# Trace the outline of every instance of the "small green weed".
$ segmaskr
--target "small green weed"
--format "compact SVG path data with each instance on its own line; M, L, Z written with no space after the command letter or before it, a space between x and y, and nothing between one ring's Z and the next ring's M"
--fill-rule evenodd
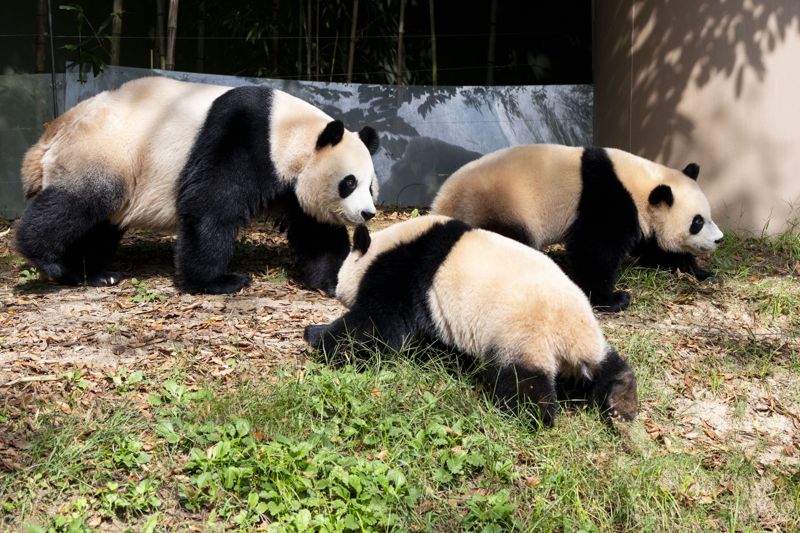
M109 457L104 463L105 466L112 468L121 468L128 471L136 469L150 462L151 456L144 451L144 446L140 441L129 436L122 437L118 436L114 436L114 440L111 449Z
M156 292L156 291L149 289L148 285L136 278L132 278L130 283L136 290L135 295L129 298L129 301L135 303L145 303L166 301L167 297Z
M40 274L38 270L34 267L30 267L20 271L18 280L17 285L22 286L40 279Z
M144 379L144 374L140 371L135 371L129 374L128 374L126 369L123 368L117 373L109 375L108 377L113 384L117 392L124 393L134 389L143 383Z
M159 484L151 478L145 478L137 483L131 482L107 482L100 494L101 509L109 515L141 515L154 510L161 506L162 502L157 495Z

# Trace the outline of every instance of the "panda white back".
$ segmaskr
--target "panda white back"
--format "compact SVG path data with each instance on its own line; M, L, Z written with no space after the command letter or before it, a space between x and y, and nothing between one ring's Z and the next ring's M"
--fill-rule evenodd
M515 241L485 230L473 230L465 234L456 244L438 270L429 292L428 302L439 333L445 342L484 361L489 347L500 364L508 365L522 359L539 368L544 368L553 373L579 368L586 364L594 366L605 356L606 343L588 300L581 290L544 254Z

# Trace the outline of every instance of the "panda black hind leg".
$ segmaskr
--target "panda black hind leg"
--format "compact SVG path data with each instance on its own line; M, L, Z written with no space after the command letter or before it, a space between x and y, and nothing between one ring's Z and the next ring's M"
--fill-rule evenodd
M123 232L108 222L108 217L122 205L125 189L117 179L86 179L81 182L73 183L68 186L50 186L38 193L24 213L16 227L16 240L18 251L47 276L63 284L73 285L86 284L98 286L116 284L119 280L119 275L105 270L113 256Z
M520 364L499 365L491 362L483 371L483 377L493 396L500 407L514 413L519 413L527 407L535 407L538 411L541 423L545 426L550 427L554 425L557 412L557 399L555 381L555 376L542 370L528 368Z

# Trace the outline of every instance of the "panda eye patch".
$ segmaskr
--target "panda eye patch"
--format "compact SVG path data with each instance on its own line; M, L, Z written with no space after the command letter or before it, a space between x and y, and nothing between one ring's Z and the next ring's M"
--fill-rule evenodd
M348 175L339 182L338 189L339 194L341 198L345 198L351 194L355 189L357 185L357 179L352 175Z
M700 232L704 225L704 218L700 215L696 215L693 219L692 223L690 227L690 234L694 235Z

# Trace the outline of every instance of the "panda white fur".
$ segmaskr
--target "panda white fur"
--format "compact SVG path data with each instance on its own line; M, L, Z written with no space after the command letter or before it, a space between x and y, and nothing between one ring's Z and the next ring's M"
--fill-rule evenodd
M32 263L51 278L66 284L109 285L119 281L119 275L106 270L124 230L131 228L177 231L176 265L184 290L191 292L234 293L250 281L246 275L227 272L238 229L247 224L252 216L273 204L287 206L288 236L308 286L334 291L337 270L351 248L345 225L363 223L374 215L377 184L371 156L378 148L378 134L368 126L355 134L311 104L283 92L262 87L227 87L183 82L160 77L138 79L85 100L54 121L25 156L22 167L23 187L31 202L17 225L17 248Z
M491 153L465 165L445 181L432 204L432 213L455 217L472 225L500 233L538 249L564 241L571 266L570 276L589 296L592 303L600 309L611 312L622 310L630 304L630 294L613 290L621 261L629 253L640 257L640 265L661 266L693 273L701 281L711 274L699 268L692 254L711 252L724 236L712 220L708 201L696 182L699 171L697 164L689 164L682 172L617 149L592 147L588 148L541 144L516 146Z
M587 297L546 255L496 233L472 228L460 220L431 215L400 222L370 236L364 226L357 226L354 236L354 248L340 269L336 297L350 310L329 325L306 326L305 339L312 347L323 350L336 361L348 340L355 341L356 353L359 346L398 349L408 340L423 339L441 342L485 364L484 376L500 405L514 410L530 401L538 406L543 424L552 425L557 411L557 389L580 394L609 415L632 420L638 409L635 375L624 360L606 343Z

